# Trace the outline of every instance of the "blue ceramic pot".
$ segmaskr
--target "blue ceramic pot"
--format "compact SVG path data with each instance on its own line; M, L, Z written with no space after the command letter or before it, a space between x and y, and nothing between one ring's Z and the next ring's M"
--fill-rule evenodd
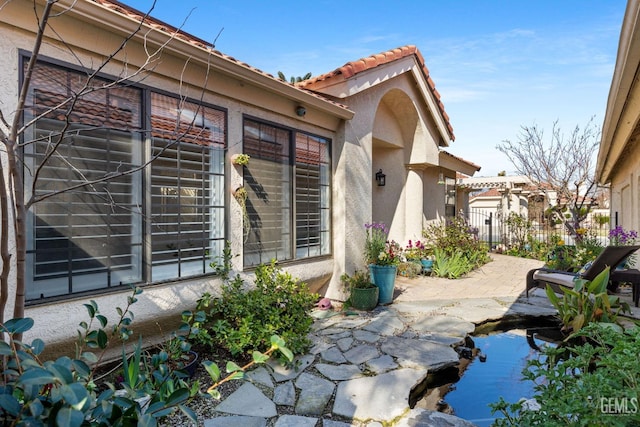
M390 304L393 299L393 293L395 284L395 280L397 272L397 266L382 266L371 264L369 267L371 279L374 284L379 288L379 296L378 303L381 305Z

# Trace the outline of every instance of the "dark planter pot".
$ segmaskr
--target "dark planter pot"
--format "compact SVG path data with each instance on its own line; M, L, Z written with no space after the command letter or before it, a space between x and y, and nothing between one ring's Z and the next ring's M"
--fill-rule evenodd
M376 307L378 303L379 291L378 287L374 287L368 288L352 288L350 298L351 305L354 309L369 311Z
M189 351L190 359L186 361L184 366L179 369L187 374L189 378L192 378L195 374L199 361L199 356L197 352L193 351Z

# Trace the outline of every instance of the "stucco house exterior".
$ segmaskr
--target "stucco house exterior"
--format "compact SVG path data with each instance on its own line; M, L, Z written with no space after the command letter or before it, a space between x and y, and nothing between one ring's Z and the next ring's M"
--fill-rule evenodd
M366 223L376 221L390 225L390 237L402 243L417 238L426 222L454 213L467 192L457 187L456 172L473 175L480 167L443 150L454 140L453 128L421 54L415 46L405 46L345 64L338 69L293 86L215 49L210 44L113 0L63 0L55 4L30 87L22 122L28 125L23 135L25 194L38 200L28 208L26 315L37 320L32 334L61 344L74 337L78 322L84 319L83 301L94 299L107 315L124 302L131 283L145 288L134 309L138 329L144 334L159 333L157 323L192 307L203 292L216 293L221 283L210 262L219 261L227 240L233 252L233 271L250 277L253 267L273 259L324 296L344 298L338 276L362 267ZM32 2L15 1L5 4L0 15L1 82L0 103L5 117L12 118L38 27ZM233 165L231 158L240 153L251 155L248 166ZM98 181L58 195L55 191L85 180ZM50 150L62 128L69 130L54 153ZM375 180L378 171L386 176L384 187ZM72 109L64 109L70 96L76 101ZM246 189L246 197L234 197L240 187ZM87 87L87 75L97 74ZM46 2L36 0L36 11ZM99 181L113 173L116 179Z
M608 99L597 163L596 176L599 183L610 187L610 216L612 226L620 225L627 230L640 230L640 147L637 142L640 135L640 83L638 79L640 60L640 0L628 0L622 26L616 63Z

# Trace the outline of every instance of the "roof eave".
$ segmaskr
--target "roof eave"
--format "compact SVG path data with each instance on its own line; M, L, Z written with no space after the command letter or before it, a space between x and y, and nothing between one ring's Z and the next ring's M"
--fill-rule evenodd
M146 23L142 25L144 30L137 36L149 45L161 46L165 45L164 49L174 55L199 61L209 67L212 71L216 71L230 75L270 92L279 94L287 98L344 120L349 120L356 114L346 107L307 90L298 88L288 82L284 82L247 64L226 56L215 50L200 39L183 32L176 34L177 29L171 27L166 31L151 26ZM133 16L113 10L93 0L84 1L68 0L60 0L59 6L68 8L72 6L72 12L86 21L94 22L116 33L131 34L139 27L140 21Z
M599 183L604 185L610 182L615 166L618 162L625 146L636 127L640 118L640 85L637 84L640 60L640 26L638 21L640 16L640 0L630 0L627 5L621 31L618 53L607 103L607 107L602 132L602 136L596 166L596 178Z

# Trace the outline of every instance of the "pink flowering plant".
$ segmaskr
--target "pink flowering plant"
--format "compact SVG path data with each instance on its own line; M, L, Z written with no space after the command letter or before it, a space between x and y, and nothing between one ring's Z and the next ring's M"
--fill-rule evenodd
M366 223L365 227L367 235L366 239L364 256L367 263L385 266L397 265L401 260L402 252L402 248L397 242L388 240L388 229L384 223Z
M404 250L404 255L408 261L419 261L422 259L431 259L433 252L432 248L429 247L419 240L413 241L409 240L407 245Z

